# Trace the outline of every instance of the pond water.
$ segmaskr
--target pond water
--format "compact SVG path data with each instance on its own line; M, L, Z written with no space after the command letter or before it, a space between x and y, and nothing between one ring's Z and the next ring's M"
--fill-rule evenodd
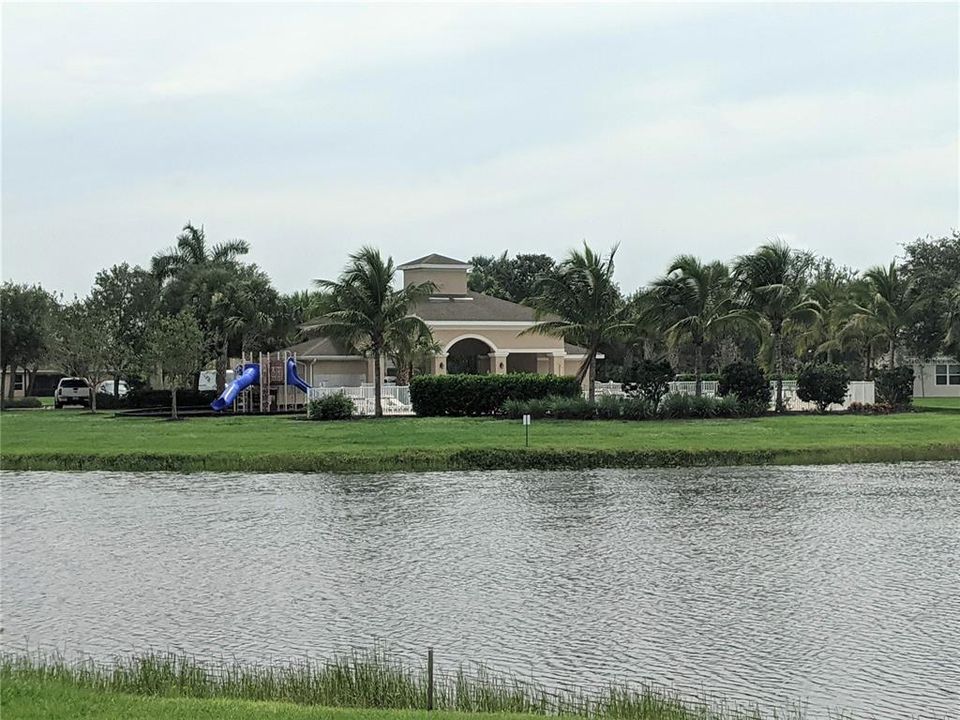
M861 718L960 717L960 463L816 467L397 474L377 476L2 473L2 638L6 649L37 646L102 655L153 648L262 661L382 644L401 656L420 657L431 644L442 667L473 660L556 684L598 685L614 679L651 680L690 694L705 692L770 708L805 703L810 719L841 708Z

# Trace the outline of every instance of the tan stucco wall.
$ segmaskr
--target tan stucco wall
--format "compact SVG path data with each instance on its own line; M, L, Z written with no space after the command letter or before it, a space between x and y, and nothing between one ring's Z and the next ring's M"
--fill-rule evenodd
M303 378L310 384L318 386L323 382L330 384L331 380L336 379L335 385L341 382L347 385L357 385L368 380L367 376L367 362L365 358L359 357L354 360L312 360L298 359L306 366L308 377Z
M436 294L465 294L467 290L467 273L465 269L446 270L438 269L412 269L404 271L404 285L417 284L431 281L437 285Z
M449 345L458 338L467 337L478 337L492 344L494 349L500 351L528 351L532 350L563 351L564 343L562 339L543 335L520 335L524 328L516 327L501 329L479 326L439 327L431 325L434 338L445 352Z

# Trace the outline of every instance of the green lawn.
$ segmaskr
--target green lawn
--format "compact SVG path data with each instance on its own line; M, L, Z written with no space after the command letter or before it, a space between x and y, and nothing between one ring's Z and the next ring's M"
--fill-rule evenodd
M224 699L199 699L176 697L145 697L81 688L52 681L25 680L8 676L0 686L0 715L6 720L72 720L77 717L93 720L256 720L267 717L276 720L428 720L533 720L531 715L479 714L399 710L348 709L304 706L288 703Z
M878 416L828 415L793 415L752 419L622 422L600 421L533 421L529 451L524 448L523 428L518 421L460 418L394 418L315 423L288 416L234 416L195 418L178 422L147 418L117 417L107 411L95 414L77 410L12 411L0 414L0 457L7 468L226 470L274 471L419 469L517 467L569 467L861 461L911 459L960 459L960 412L928 408L923 412Z
M960 410L960 397L943 397L939 398L918 398L914 400L914 404L920 408L949 409Z

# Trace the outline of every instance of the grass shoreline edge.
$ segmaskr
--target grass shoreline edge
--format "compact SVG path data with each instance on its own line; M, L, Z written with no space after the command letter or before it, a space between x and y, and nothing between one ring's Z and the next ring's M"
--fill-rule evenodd
M283 453L234 454L228 453L191 454L177 453L63 453L51 452L3 453L0 457L0 469L19 471L122 471L297 473L326 472L341 473L409 472L426 471L625 469L676 467L845 464L850 463L889 463L915 461L960 461L960 442L893 447L887 445L747 450L608 450L516 448L467 448L455 450L437 449L376 453L325 452L297 454Z

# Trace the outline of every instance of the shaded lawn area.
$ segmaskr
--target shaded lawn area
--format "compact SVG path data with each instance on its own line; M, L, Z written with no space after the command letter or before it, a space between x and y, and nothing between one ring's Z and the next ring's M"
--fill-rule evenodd
M149 453L259 455L346 453L370 455L411 451L524 448L524 434L520 421L471 418L391 418L316 423L288 416L235 416L193 418L176 423L154 418L115 417L111 412L91 413L79 410L10 411L0 415L0 454L69 453L122 455ZM535 420L530 430L531 448L565 450L744 450L864 447L902 447L941 444L960 445L960 415L950 412L927 411L886 416L804 415L728 420L645 421L563 421Z
M960 397L942 397L938 398L915 398L914 403L919 409L928 409L951 410L960 411Z

